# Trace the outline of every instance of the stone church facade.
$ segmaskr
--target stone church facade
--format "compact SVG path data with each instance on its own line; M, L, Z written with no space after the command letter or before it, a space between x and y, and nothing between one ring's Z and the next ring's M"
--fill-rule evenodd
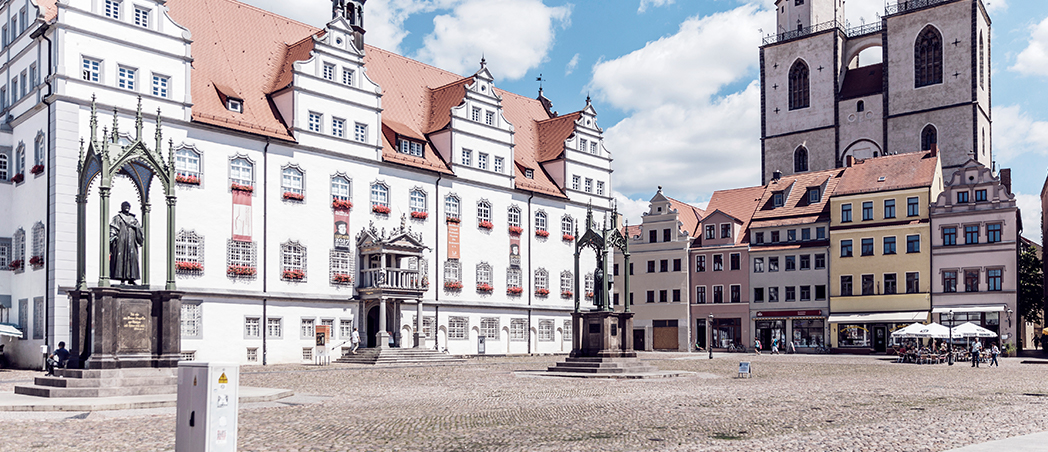
M844 167L848 156L858 159L930 149L936 143L941 152L944 172L949 172L971 159L992 167L990 88L990 20L982 0L917 0L888 5L879 21L852 27L845 26L843 0L777 0L777 32L765 38L760 50L762 170L762 183L768 182L776 170L784 175ZM863 64L858 55L871 49L879 49L881 63Z

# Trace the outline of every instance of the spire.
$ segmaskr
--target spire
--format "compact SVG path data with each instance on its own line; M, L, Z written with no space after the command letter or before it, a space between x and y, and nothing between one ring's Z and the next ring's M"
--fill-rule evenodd
M139 94L137 100L136 123L136 141L141 141L142 137L143 120L142 119L142 98Z
M487 68L486 67L486 59L483 53L480 62L481 69Z
M113 125L111 137L112 142L116 143L118 139L118 111L116 106L114 106L113 111Z

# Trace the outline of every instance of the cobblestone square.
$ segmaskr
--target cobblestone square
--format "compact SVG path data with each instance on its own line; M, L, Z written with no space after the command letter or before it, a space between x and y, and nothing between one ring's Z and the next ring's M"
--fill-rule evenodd
M1048 365L1021 364L1019 358L1003 359L1000 368L971 368L968 363L928 365L896 364L886 357L825 355L767 355L719 354L711 361L701 354L641 353L641 357L662 370L685 370L695 373L681 378L633 380L552 378L535 375L562 357L548 356L475 358L462 365L435 367L294 366L242 367L242 385L291 389L298 395L324 396L313 403L267 403L241 407L239 435L240 451L419 450L525 450L536 451L715 450L719 451L826 450L941 450L1048 430ZM115 413L0 413L5 432L4 451L36 450L125 451L174 450L174 408ZM7 391L37 372L0 372L0 390ZM738 362L752 361L753 378L736 379Z

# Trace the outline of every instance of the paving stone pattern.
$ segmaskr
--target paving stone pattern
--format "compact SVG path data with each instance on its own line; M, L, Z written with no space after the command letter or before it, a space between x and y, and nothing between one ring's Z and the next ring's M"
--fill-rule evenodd
M1048 366L1021 364L1019 359L1003 359L1000 368L936 365L893 364L882 357L826 355L763 356L723 354L710 361L690 354L641 354L659 369L696 372L682 379L616 380L536 377L536 373L562 358L548 356L471 359L458 366L381 368L356 365L308 366L287 365L243 368L241 379L243 385L290 389L298 393L331 397L300 404L263 404L242 408L239 433L240 451L417 450L485 451L490 450L564 451L689 450L731 451L884 450L937 451L1048 430ZM2 450L152 451L174 449L174 415L151 413L118 417L77 416L23 419L4 417ZM10 391L11 380L27 379L33 372L0 372L0 391ZM739 360L753 362L753 378L735 379Z

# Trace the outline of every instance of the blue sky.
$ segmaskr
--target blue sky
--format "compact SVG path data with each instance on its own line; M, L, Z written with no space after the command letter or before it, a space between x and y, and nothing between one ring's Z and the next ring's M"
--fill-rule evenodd
M775 29L770 0L370 0L365 8L366 42L467 76L476 70L482 54L501 88L523 95L536 96L541 73L545 92L560 112L578 111L590 94L605 132L605 144L615 157L613 184L621 208L635 223L659 184L670 196L703 206L714 190L759 184L759 125L758 48L762 30ZM1013 167L1013 188L1024 211L1025 236L1039 241L1039 195L1048 167L1048 92L1040 88L1048 82L1048 2L1041 0L984 0L992 19L993 150L999 167ZM330 19L330 0L249 0L245 2L320 27ZM846 0L846 17L852 25L877 20L886 0Z

